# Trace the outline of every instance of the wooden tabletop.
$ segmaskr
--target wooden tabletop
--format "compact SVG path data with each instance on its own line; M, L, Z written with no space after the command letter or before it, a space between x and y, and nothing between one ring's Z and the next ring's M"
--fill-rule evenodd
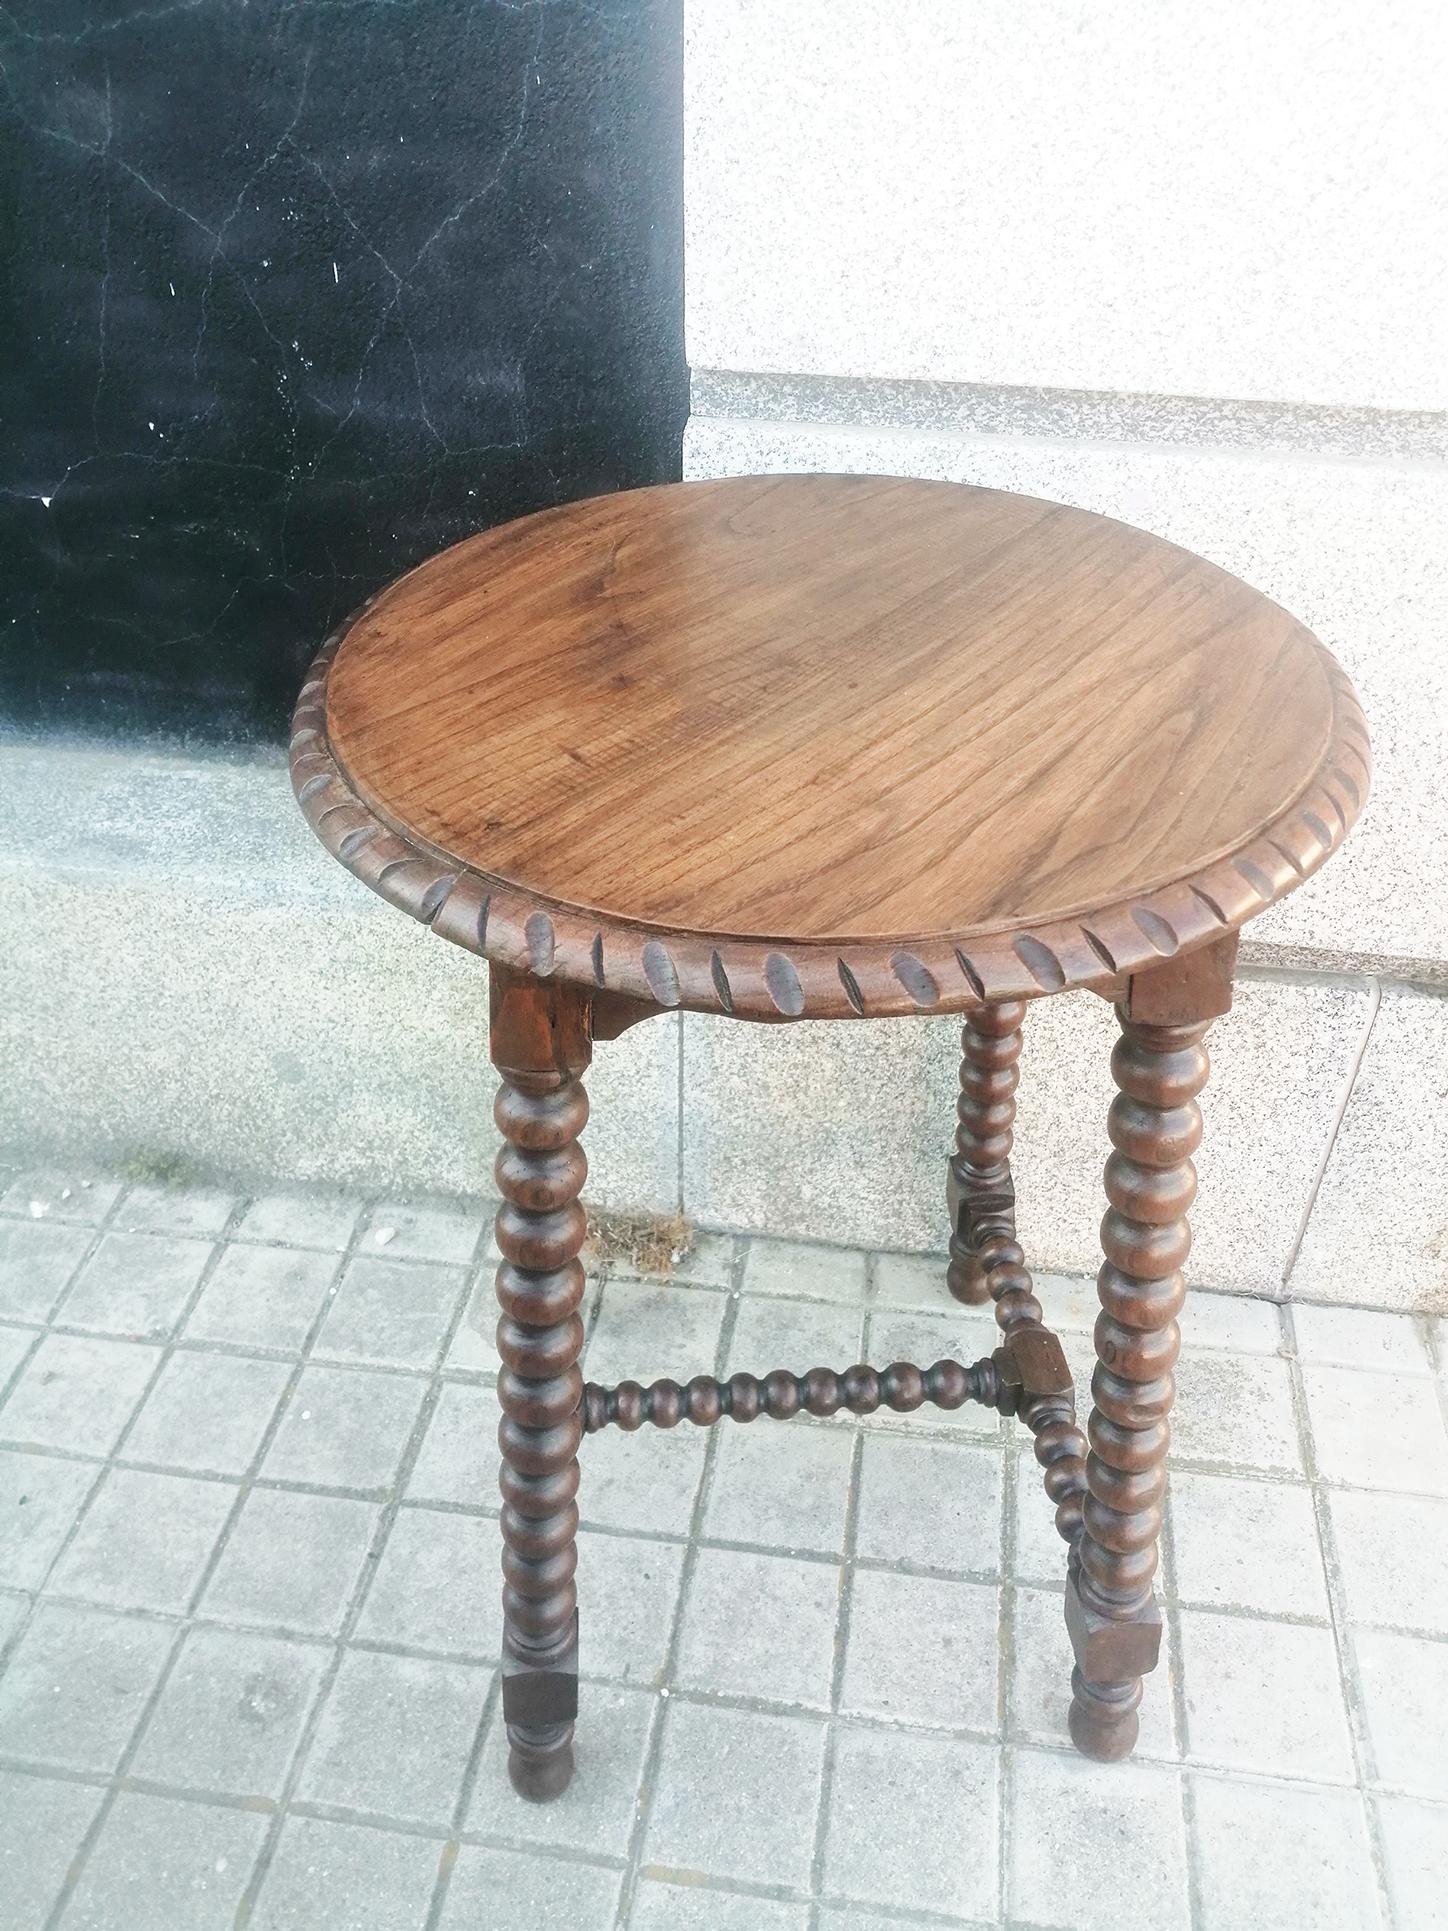
M1307 876L1343 838L1367 791L1367 735L1345 675L1300 622L1221 569L1144 532L1080 510L990 490L896 478L805 475L676 484L576 503L487 532L437 556L377 596L324 651L298 706L293 762L299 796L325 843L354 871L445 935L511 964L674 1005L774 1018L938 1010L1106 980L1222 936Z

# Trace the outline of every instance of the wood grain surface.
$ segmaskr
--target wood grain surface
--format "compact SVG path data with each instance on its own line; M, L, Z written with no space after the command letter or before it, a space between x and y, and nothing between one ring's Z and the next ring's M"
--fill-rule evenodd
M492 530L433 559L377 597L325 653L298 710L294 768L310 817L338 855L381 889L384 867L411 867L397 898L451 937L513 964L652 1000L783 1018L946 1008L1108 978L1218 938L1305 877L1342 838L1367 789L1366 732L1343 673L1295 618L1217 567L1129 526L1071 508L965 486L880 477L782 476L672 485L577 503Z

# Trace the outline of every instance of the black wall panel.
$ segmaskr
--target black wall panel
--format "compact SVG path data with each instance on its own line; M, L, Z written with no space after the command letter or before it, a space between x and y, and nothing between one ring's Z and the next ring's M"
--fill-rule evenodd
M213 738L277 736L311 649L360 596L436 548L491 522L563 499L676 476L687 399L682 339L681 0L12 0L0 18L4 308L0 380L0 551L5 599L0 704L9 722Z

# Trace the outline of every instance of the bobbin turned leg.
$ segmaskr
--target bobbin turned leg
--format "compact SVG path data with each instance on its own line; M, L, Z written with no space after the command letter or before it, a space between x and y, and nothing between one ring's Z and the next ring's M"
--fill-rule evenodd
M947 1195L952 1227L947 1283L952 1296L965 1304L984 1304L991 1298L982 1250L989 1236L1014 1237L1014 1195L1010 1167L1024 1002L1012 1001L986 1006L970 1014L963 1028L956 1150L949 1164Z
M1069 1729L1078 1750L1108 1761L1127 1756L1136 1743L1143 1676L1156 1666L1160 1648L1160 1615L1153 1598L1178 1338L1176 1318L1186 1294L1182 1270L1191 1243L1186 1214L1197 1190L1192 1155L1201 1140L1201 1115L1195 1100L1207 1077L1208 1061L1202 1042L1212 1017L1229 1008L1232 950L1226 947L1132 979L1118 1011L1122 1030L1111 1065L1119 1092L1110 1109L1102 1264L1085 1504L1078 1564L1067 1585L1067 1623L1076 1657Z
M505 1141L495 1166L501 1201L496 1224L502 1260L497 1271L499 1374L504 1603L503 1704L510 1746L510 1777L521 1795L540 1802L561 1794L571 1778L577 1697L576 1504L579 1471L576 1453L582 1435L581 1322L584 1276L579 1257L586 1221L578 1199L587 1165L578 1138L589 1112L580 1076L591 1060L588 995L492 967L491 1055L502 1077L494 1114Z

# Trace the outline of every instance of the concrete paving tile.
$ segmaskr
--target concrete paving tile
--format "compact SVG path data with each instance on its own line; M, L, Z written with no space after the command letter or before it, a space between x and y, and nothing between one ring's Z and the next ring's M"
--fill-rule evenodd
M94 1226L103 1220L122 1192L120 1183L89 1174L34 1168L15 1177L0 1195L0 1213L38 1220L49 1220Z
M104 1793L98 1788L0 1771L0 1919L10 1931L43 1931L70 1865L100 1805Z
M188 1319L184 1330L188 1340L215 1341L294 1354L299 1351L326 1298L337 1272L337 1257L327 1252L237 1244L227 1245Z
M842 1571L834 1564L703 1547L698 1553L680 1633L673 1681L684 1689L755 1698L825 1710L829 1709L842 1581Z
M275 1243L340 1252L351 1239L363 1203L357 1197L320 1192L274 1193L253 1200L243 1217L235 1236L242 1240Z
M31 1599L27 1594L3 1592L0 1596L0 1652L2 1652L18 1630L30 1607Z
M866 1259L859 1250L769 1239L758 1235L749 1242L741 1284L745 1294L766 1294L858 1304L864 1301L866 1293Z
M21 1364L40 1338L38 1329L5 1325L0 1325L0 1395L18 1370Z
M1017 1578L1058 1587L1065 1581L1068 1548L1055 1526L1055 1507L1045 1492L1043 1474L1029 1446L1022 1442L1015 1458L1015 1507L1013 1572Z
M843 1547L850 1470L854 1446L853 1432L792 1418L783 1424L764 1419L747 1426L721 1422L712 1483L704 1514L703 1533L709 1538L753 1543L786 1550L803 1549L834 1553Z
M621 1872L596 1865L550 1858L535 1851L520 1853L465 1844L459 1852L437 1931L554 1931L561 1925L572 1925L576 1931L613 1926L622 1879Z
M914 1918L907 1919L857 1906L826 1907L820 1909L818 1921L820 1931L901 1931L906 1925L918 1925L921 1920ZM942 1921L953 1925L959 1921L952 1919Z
M338 1632L374 1535L380 1510L364 1501L257 1488L250 1492L202 1599L201 1612L207 1617L323 1636Z
M586 1439L581 1451L581 1482L578 1500L582 1522L611 1528L683 1536L687 1534L706 1459L709 1431L685 1423L673 1430L646 1429L631 1435L612 1427Z
M583 1530L578 1535L577 1587L582 1627L580 1673L655 1688L660 1680L680 1587L684 1555L683 1545Z
M384 1255L389 1259L410 1259L458 1265L471 1265L485 1234L491 1232L495 1203L465 1202L440 1197L405 1200L385 1199L372 1206L358 1240L358 1253Z
M999 1592L995 1584L917 1577L881 1571L856 1570L852 1584L840 1707L843 1714L998 1734L999 1726Z
M1413 1628L1448 1636L1448 1499L1338 1491L1329 1495L1328 1502L1349 1616L1354 1622Z
M901 1360L926 1369L940 1359L952 1359L969 1365L989 1354L999 1345L1000 1335L990 1311L961 1308L951 1313L930 1314L872 1310L867 1325L867 1360L878 1370ZM918 1429L922 1426L981 1437L1000 1437L1000 1420L996 1412L974 1402L952 1412L925 1405L913 1415L896 1413L883 1407L864 1421L867 1428Z
M1331 1630L1190 1610L1180 1612L1189 1760L1201 1765L1332 1783L1352 1783L1354 1768L1335 1643Z
M501 1411L494 1389L485 1385L447 1382L442 1387L409 1480L407 1492L409 1501L438 1501L494 1511L500 1507L497 1431Z
M278 1638L192 1628L142 1736L132 1764L135 1776L189 1788L250 1798L277 1798L331 1653L329 1649Z
M225 1189L205 1187L170 1187L158 1185L136 1185L128 1190L116 1219L117 1229L128 1232L142 1231L219 1239L238 1203L238 1195Z
M106 1455L114 1448L160 1358L159 1348L87 1336L48 1335L25 1367L0 1410L0 1439L67 1450L76 1454Z
M1385 1795L1375 1798L1379 1829L1385 1849L1389 1888L1399 1925L1418 1927L1420 1931L1444 1931L1448 1924L1448 1807L1411 1798Z
M95 1465L0 1449L0 1583L16 1589L37 1589L44 1579L99 1472Z
M696 1232L687 1252L675 1261L670 1271L673 1278L710 1286L729 1287L733 1286L740 1244L734 1235L727 1233Z
M1176 1471L1169 1482L1169 1504L1175 1559L1175 1590L1182 1602L1207 1607L1235 1607L1263 1614L1328 1618L1329 1608L1311 1491L1300 1485Z
M800 1375L817 1366L828 1366L839 1371L864 1359L864 1308L796 1300L779 1295L741 1298L727 1354L726 1373L747 1372L761 1379L778 1368Z
M1042 1305L1045 1324L1065 1339L1068 1356L1074 1360L1079 1342L1068 1337L1078 1337L1086 1343L1086 1355L1091 1354L1090 1341L1100 1309L1095 1272L1060 1273L1032 1268L1034 1290Z
M597 1857L624 1858L635 1822L645 1758L656 1704L653 1694L594 1683L581 1698L575 1742L577 1772L563 1796L546 1804L533 1804L517 1795L508 1779L506 1731L500 1706L494 1711L475 1783L466 1826L468 1830L547 1848L566 1848Z
M1297 1475L1303 1474L1288 1363L1280 1360L1183 1349L1176 1371L1176 1400L1171 1418L1172 1454L1176 1460L1202 1461Z
M730 1891L711 1885L670 1883L661 1879L647 1878L639 1885L628 1922L628 1931L808 1931L808 1907Z
M1012 1753L1008 1783L1012 1819L1007 1907L1011 1917L1035 1924L1069 1925L1072 1931L1185 1931L1190 1924L1185 1833L1180 1775L1174 1768L1135 1762L1114 1765L1108 1778L1098 1766L1074 1756L1018 1749Z
M285 1363L188 1351L172 1353L144 1402L126 1441L126 1459L191 1471L240 1476L249 1469L286 1386L290 1371Z
M466 1516L409 1506L399 1512L374 1573L355 1631L360 1640L397 1644L478 1658L497 1657L501 1635L501 1534L498 1519Z
M240 1490L233 1483L201 1481L182 1476L112 1468L104 1479L76 1534L52 1574L49 1587L55 1592L118 1608L143 1609L178 1615L187 1610Z
M837 1727L833 1778L824 1845L823 1891L826 1896L991 1922L995 1921L998 1880L1000 1747L964 1739L926 1738L841 1724Z
M1204 1931L1255 1931L1264 1926L1332 1926L1334 1931L1379 1931L1382 1922L1362 1795L1357 1792L1297 1788L1273 1782L1243 1783L1196 1775L1193 1782L1195 1828Z
M94 1238L92 1230L79 1226L19 1220L0 1222L0 1319L41 1323L49 1317Z
M918 1254L882 1252L873 1257L874 1283L870 1304L916 1311L936 1312L957 1307L946 1286L947 1254Z
M125 1791L117 1799L83 1871L65 1916L65 1924L80 1931L228 1931L268 1827L265 1816Z
M1413 1316L1350 1308L1297 1303L1291 1308L1298 1355L1302 1361L1341 1367L1415 1374L1430 1374L1433 1368L1419 1323Z
M663 1377L685 1382L697 1374L713 1374L728 1297L723 1291L628 1279L605 1282L584 1357L586 1379L606 1386L628 1378L644 1385Z
M485 1270L470 1292L466 1308L448 1349L445 1366L449 1370L495 1376L502 1364L496 1345L496 1330L499 1313L492 1269ZM586 1294L584 1308L585 1314L590 1302Z
M1024 1588L1016 1591L1013 1618L1013 1660L1007 1685L1009 1734L1013 1740L1069 1749L1068 1715L1071 1698L1072 1652L1064 1621L1063 1592ZM1160 1662L1146 1679L1139 1714L1140 1736L1135 1753L1140 1760L1174 1761L1180 1754L1175 1732L1172 1689L1180 1671L1169 1628L1164 1626Z
M253 1931L389 1931L419 1931L425 1920L442 1848L434 1839L351 1824L293 1815L285 1823L249 1923Z
M174 1629L161 1623L117 1616L108 1612L41 1603L0 1678L0 1750L9 1756L75 1770L113 1773L133 1733L174 1641Z
M1434 1716L1448 1706L1448 1644L1379 1630L1358 1629L1352 1639L1362 1694L1371 1755L1379 1781L1409 1794L1440 1800L1448 1799L1448 1729Z
M1183 1345L1191 1350L1224 1349L1245 1354L1277 1355L1283 1351L1281 1312L1276 1302L1243 1295L1190 1288L1179 1322Z
M768 1715L670 1700L666 1708L654 1803L643 1851L649 1864L764 1884L807 1889L827 1730L824 1722L798 1715Z
M136 1340L158 1341L170 1337L214 1250L209 1241L142 1233L109 1233L103 1237L53 1317L64 1326Z
M465 1276L461 1268L368 1258L354 1258L346 1268L312 1350L316 1359L427 1369L435 1367L441 1355L450 1322L464 1288Z
M352 1650L345 1653L325 1705L297 1788L303 1800L423 1825L449 1828L494 1672L474 1665L419 1660Z
M264 1478L381 1492L391 1486L422 1404L426 1386L410 1377L369 1374L357 1370L310 1365L301 1373L261 1468Z
M856 1554L861 1557L986 1576L999 1574L1003 1467L1000 1451L992 1448L871 1433L864 1442L855 1534ZM1042 1513L1049 1519L1052 1512L1042 1497Z
M1364 1372L1304 1362L1302 1375L1319 1472L1328 1479L1366 1488L1448 1495L1448 1431L1432 1380L1415 1376Z

